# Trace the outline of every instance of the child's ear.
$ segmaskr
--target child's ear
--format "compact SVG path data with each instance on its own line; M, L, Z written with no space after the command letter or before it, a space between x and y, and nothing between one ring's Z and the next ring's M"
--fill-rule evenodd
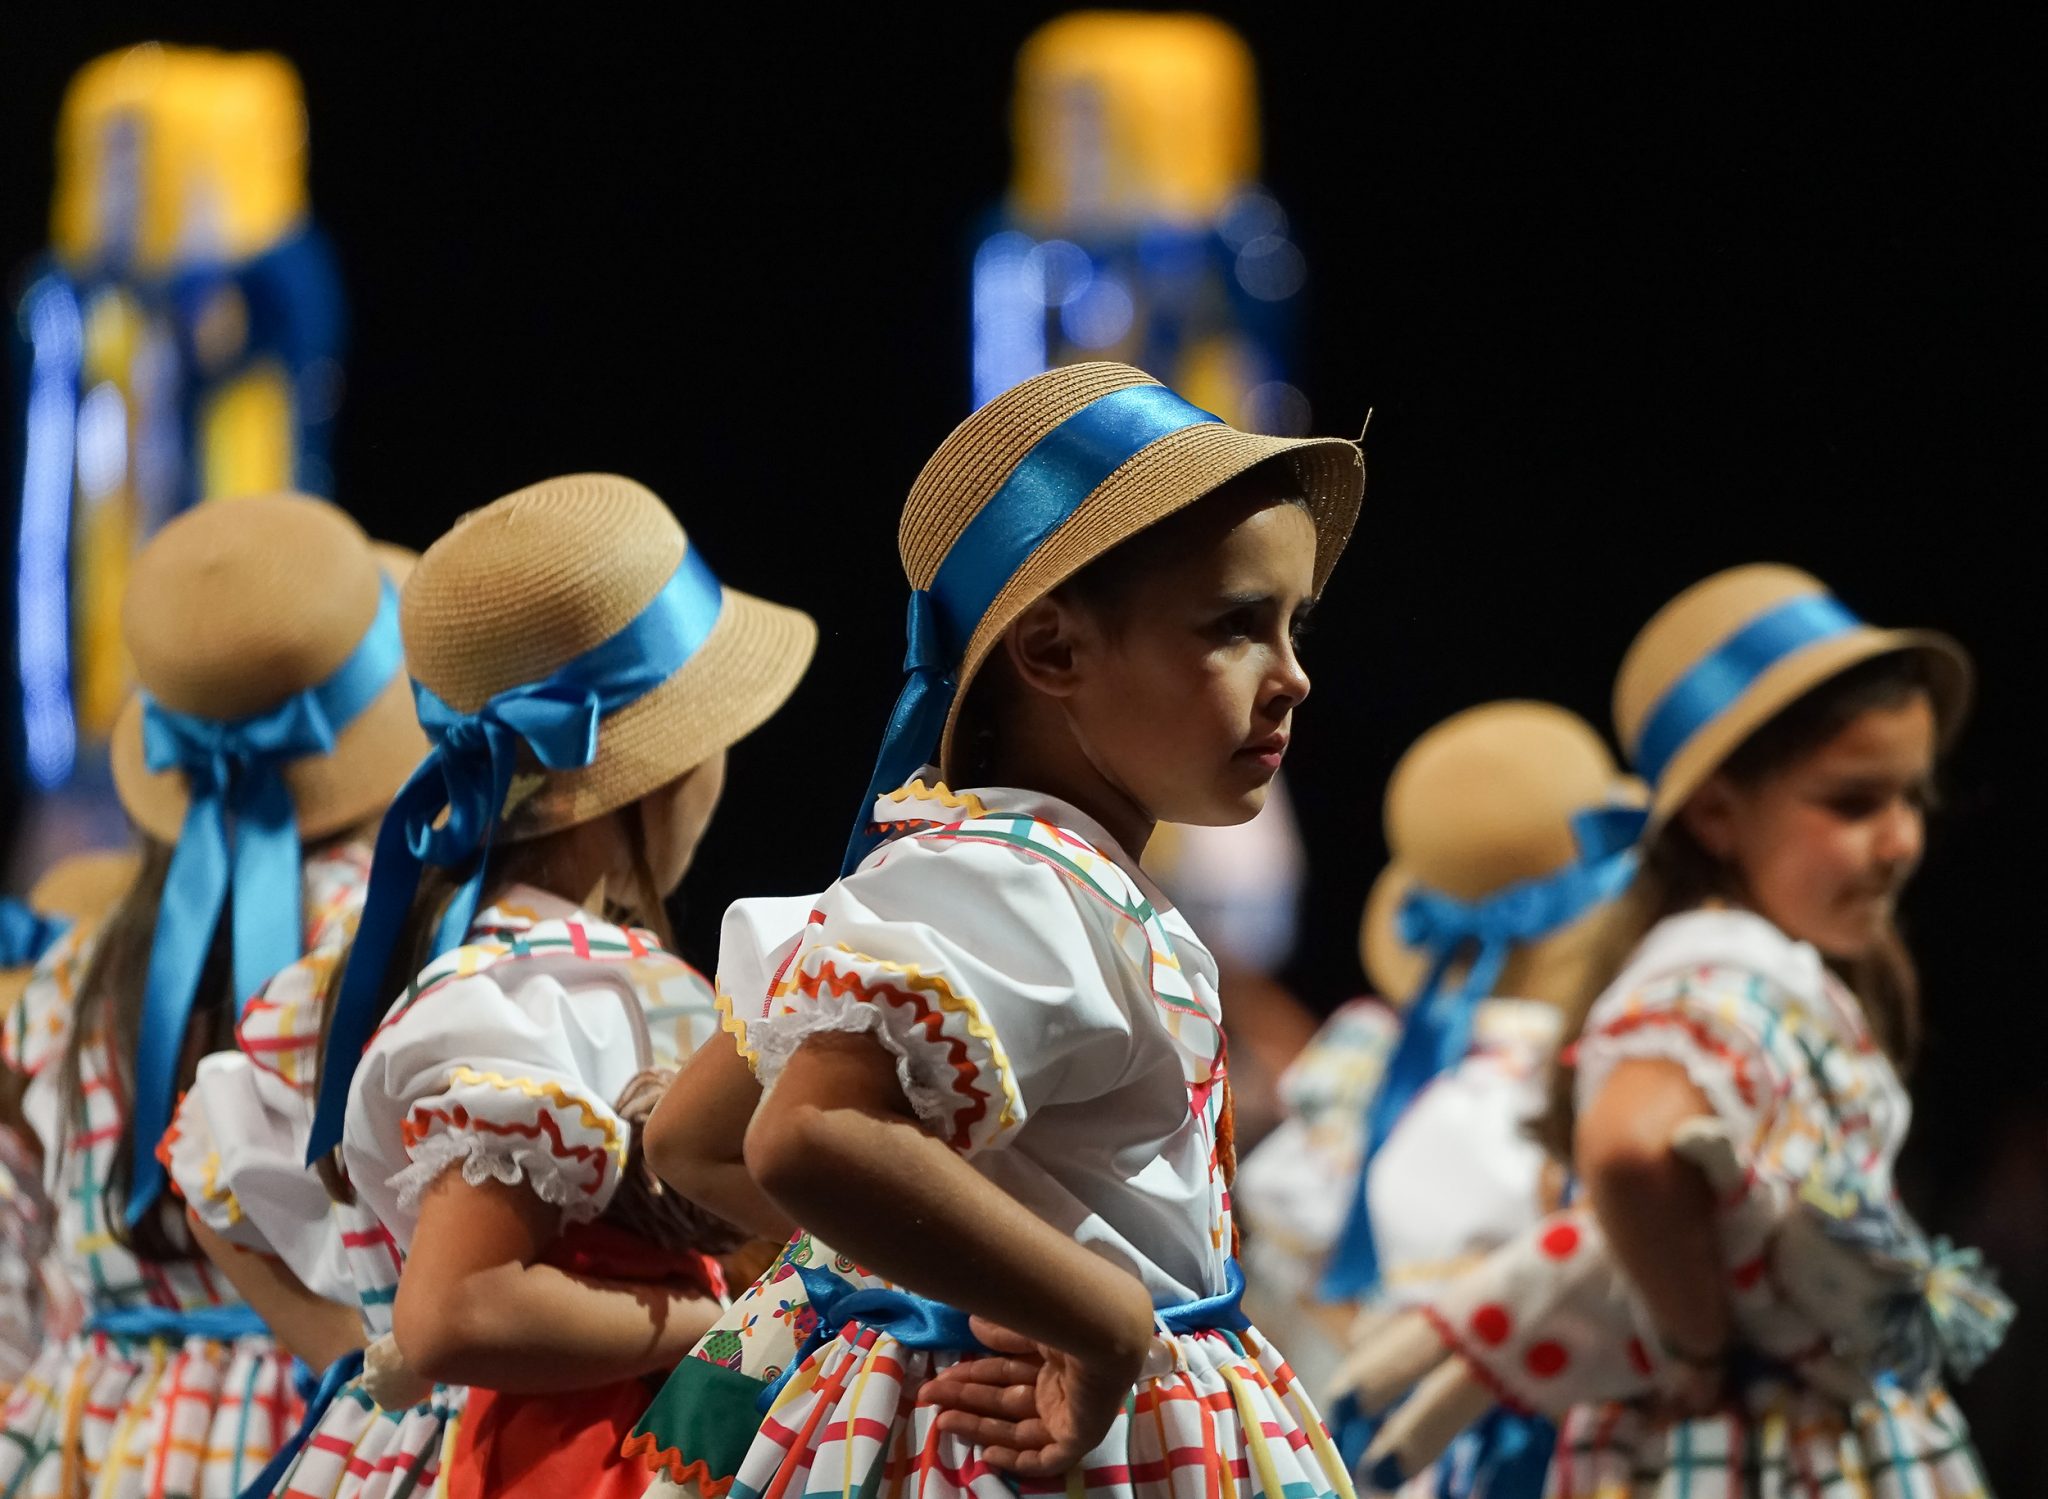
M1077 690L1087 652L1085 648L1089 624L1082 612L1066 601L1048 595L1033 602L1004 633L1003 646L1012 667L1023 684L1050 697L1063 698Z
M1714 858L1725 861L1733 856L1736 839L1737 792L1724 776L1716 775L1707 780L1687 801L1678 814L1686 829L1705 852Z

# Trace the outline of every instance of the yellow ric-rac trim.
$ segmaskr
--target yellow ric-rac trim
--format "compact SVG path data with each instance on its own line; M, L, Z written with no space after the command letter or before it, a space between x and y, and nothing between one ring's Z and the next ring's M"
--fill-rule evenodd
M1012 1074L1012 1066L996 1032L973 996L955 993L943 977L925 972L914 965L902 965L859 952L842 943L836 945L836 950L852 958L898 976L913 990L931 995L943 1012L962 1015L969 1033L986 1044L996 1066L1003 1093L1003 1103L997 1120L1002 1127L1014 1127L1021 1102Z
M751 1068L758 1062L756 1050L750 1046L747 1039L748 1027L746 1022L737 1015L733 999L720 988L714 991L714 1004L720 1016L721 1029L734 1037L737 1049Z
M220 1151L214 1150L206 1158L201 1167L201 1181L202 1193L208 1201L220 1204L225 1207L230 1224L241 1222L243 1215L238 1199L232 1190L221 1187L218 1180L221 1164Z
M963 809L972 817L978 818L986 815L985 805L971 793L955 793L942 782L928 784L920 778L913 778L909 783L887 794L883 799L899 804L911 799L936 802L946 807Z
M495 1072L482 1071L459 1065L448 1070L450 1084L458 1083L487 1086L550 1101L558 1107L577 1109L584 1127L602 1131L606 1141L605 1149L615 1155L623 1168L627 1153L626 1143L620 1138L616 1122L597 1114L584 1098L570 1093L558 1084L523 1078L509 1078Z

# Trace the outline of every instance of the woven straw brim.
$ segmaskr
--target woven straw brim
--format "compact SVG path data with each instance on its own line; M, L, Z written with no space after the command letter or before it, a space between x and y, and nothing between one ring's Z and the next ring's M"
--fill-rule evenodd
M1653 836L1754 732L1813 688L1867 660L1897 652L1914 652L1928 664L1939 748L1952 744L1967 714L1973 693L1974 670L1966 650L1946 633L1922 630L1888 630L1865 626L1796 651L1773 665L1729 708L1694 735L1669 762L1656 788L1645 837Z
M1036 601L1096 558L1263 462L1281 459L1291 466L1318 532L1314 585L1319 593L1349 539L1358 517L1364 486L1363 456L1354 444L1338 439L1284 439L1243 433L1221 423L1204 423L1172 433L1141 450L1103 481L1013 575L970 636L956 680L959 686L941 737L940 764L948 761L959 713L975 675L1006 628ZM919 481L978 495L992 492L999 481L984 473L928 474Z
M499 838L513 842L595 819L657 790L753 732L787 701L807 669L817 642L817 625L805 613L726 587L717 622L696 652L662 685L600 721L597 757L591 767L567 772L544 772L521 751L526 775L516 779Z
M132 850L96 850L63 858L43 874L32 887L27 902L37 912L66 918L80 927L95 927L129 892L140 866L140 857ZM0 971L0 1022L4 1020L25 989L34 969L33 964Z
M430 748L416 720L409 681L401 668L374 702L341 731L332 754L307 756L287 763L282 775L294 805L302 843L319 840L379 816ZM141 696L135 693L123 707L111 736L110 757L117 796L133 823L160 842L177 842L190 800L182 771L150 772L143 751ZM402 586L417 561L417 553L377 541L371 545L380 568L394 585Z
M1362 967L1374 993L1389 1004L1405 1008L1427 974L1428 962L1418 951L1401 941L1399 934L1399 912L1417 879L1396 860L1383 869L1368 893L1359 931L1359 953Z

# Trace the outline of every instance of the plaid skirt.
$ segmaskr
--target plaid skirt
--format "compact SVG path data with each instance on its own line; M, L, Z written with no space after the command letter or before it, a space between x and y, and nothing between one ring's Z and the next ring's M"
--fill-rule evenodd
M356 1378L341 1387L272 1493L280 1499L435 1499L446 1492L446 1457L455 1440L466 1390L436 1386L428 1400L401 1412L387 1412L376 1405Z
M1660 1420L1631 1405L1582 1406L1571 1411L1561 1430L1547 1489L1550 1499L1986 1499L1990 1493L1961 1413L1939 1385L1915 1393L1894 1385L1881 1386L1876 1397L1849 1408L1812 1391L1769 1385L1752 1390L1740 1410L1682 1421Z
M235 1499L300 1423L303 1406L292 1379L290 1358L269 1337L249 1336L227 1341L205 1338L133 1338L86 1332L48 1346L0 1409L0 1495L20 1499Z

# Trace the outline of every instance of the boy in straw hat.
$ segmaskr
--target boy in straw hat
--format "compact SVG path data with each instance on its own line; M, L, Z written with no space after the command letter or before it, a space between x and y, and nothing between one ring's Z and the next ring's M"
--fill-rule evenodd
M198 1057L227 1043L241 1008L277 969L334 940L360 895L368 858L356 830L384 806L424 747L406 704L394 595L370 543L342 511L318 499L274 496L205 505L170 522L139 555L123 605L123 629L141 687L118 721L112 748L116 790L142 841L131 883L103 921L76 926L44 958L0 1037L0 1058L23 1084L22 1114L39 1148L57 1217L55 1254L87 1305L85 1331L47 1346L0 1414L0 1491L26 1499L73 1494L85 1480L114 1493L232 1493L255 1474L298 1417L289 1356L195 1251L155 1150Z
M468 515L423 555L402 596L405 661L432 751L395 799L378 839L370 891L325 1024L306 1143L334 1189L367 1352L332 1369L298 1439L253 1491L328 1496L441 1487L452 1496L609 1494L642 1487L619 1447L647 1397L641 1376L673 1365L720 1309L720 1280L707 1251L730 1246L730 1231L654 1185L641 1163L638 1129L676 1056L657 1013L710 998L707 984L668 950L661 901L678 886L720 796L728 748L771 716L802 677L816 640L809 617L724 586L659 498L628 478L588 473L538 483ZM280 977L274 1002L286 1009L320 990L319 974Z
M1806 573L1753 565L1718 574L1681 594L1642 630L1624 661L1615 692L1619 735L1651 791L1637 876L1575 1014L1544 1134L1585 1186L1586 1210L1541 1226L1435 1301L1435 1330L1490 1390L1563 1417L1549 1492L1570 1497L1653 1490L1701 1495L1980 1495L1986 1490L1962 1420L1939 1381L1942 1365L1964 1375L1995 1348L2011 1311L1970 1254L1925 1240L1899 1205L1891 1172L1910 1114L1899 1073L1919 1029L1911 967L1894 926L1895 899L1919 858L1935 755L1954 733L1969 693L1968 659L1947 636L1866 626ZM1432 1375L1425 1393L1451 1392L1455 1370Z
M1240 434L1128 366L1089 363L1036 376L986 404L945 440L913 486L898 535L911 593L907 675L839 882L812 900L738 903L726 917L718 985L739 1050L703 1051L670 1096L743 1128L655 1146L675 1186L719 1201L737 1142L760 1189L808 1231L676 1373L635 1440L673 1486L741 1497L909 1486L922 1495L1008 1494L1014 1481L1093 1495L1209 1493L1219 1480L1245 1495L1349 1494L1349 1481L1306 1394L1242 1314L1228 1191L1233 1164L1213 959L1137 864L1156 821L1242 822L1260 807L1309 686L1295 648L1299 629L1353 527L1363 472L1352 444ZM766 1092L735 1075L742 1054ZM756 1316L767 1362L747 1348Z
M1591 727L1561 707L1515 700L1473 707L1428 730L1399 760L1385 793L1384 828L1392 857L1367 902L1360 942L1367 975L1407 1013L1390 1057L1380 1003L1361 1000L1336 1014L1287 1079L1298 1112L1244 1163L1238 1197L1274 1286L1290 1288L1319 1334L1328 1326L1343 1346L1372 1334L1339 1310L1398 1308L1428 1295L1434 1285L1520 1233L1557 1202L1559 1183L1526 1128L1540 1109L1563 1006L1577 994L1601 916L1634 872L1626 828L1617 835L1617 811L1641 799ZM1457 1459L1470 1492L1500 1496L1540 1490L1547 1431L1505 1429L1497 1421ZM1341 1404L1332 1413L1332 1428L1349 1462L1362 1456L1374 1424Z

